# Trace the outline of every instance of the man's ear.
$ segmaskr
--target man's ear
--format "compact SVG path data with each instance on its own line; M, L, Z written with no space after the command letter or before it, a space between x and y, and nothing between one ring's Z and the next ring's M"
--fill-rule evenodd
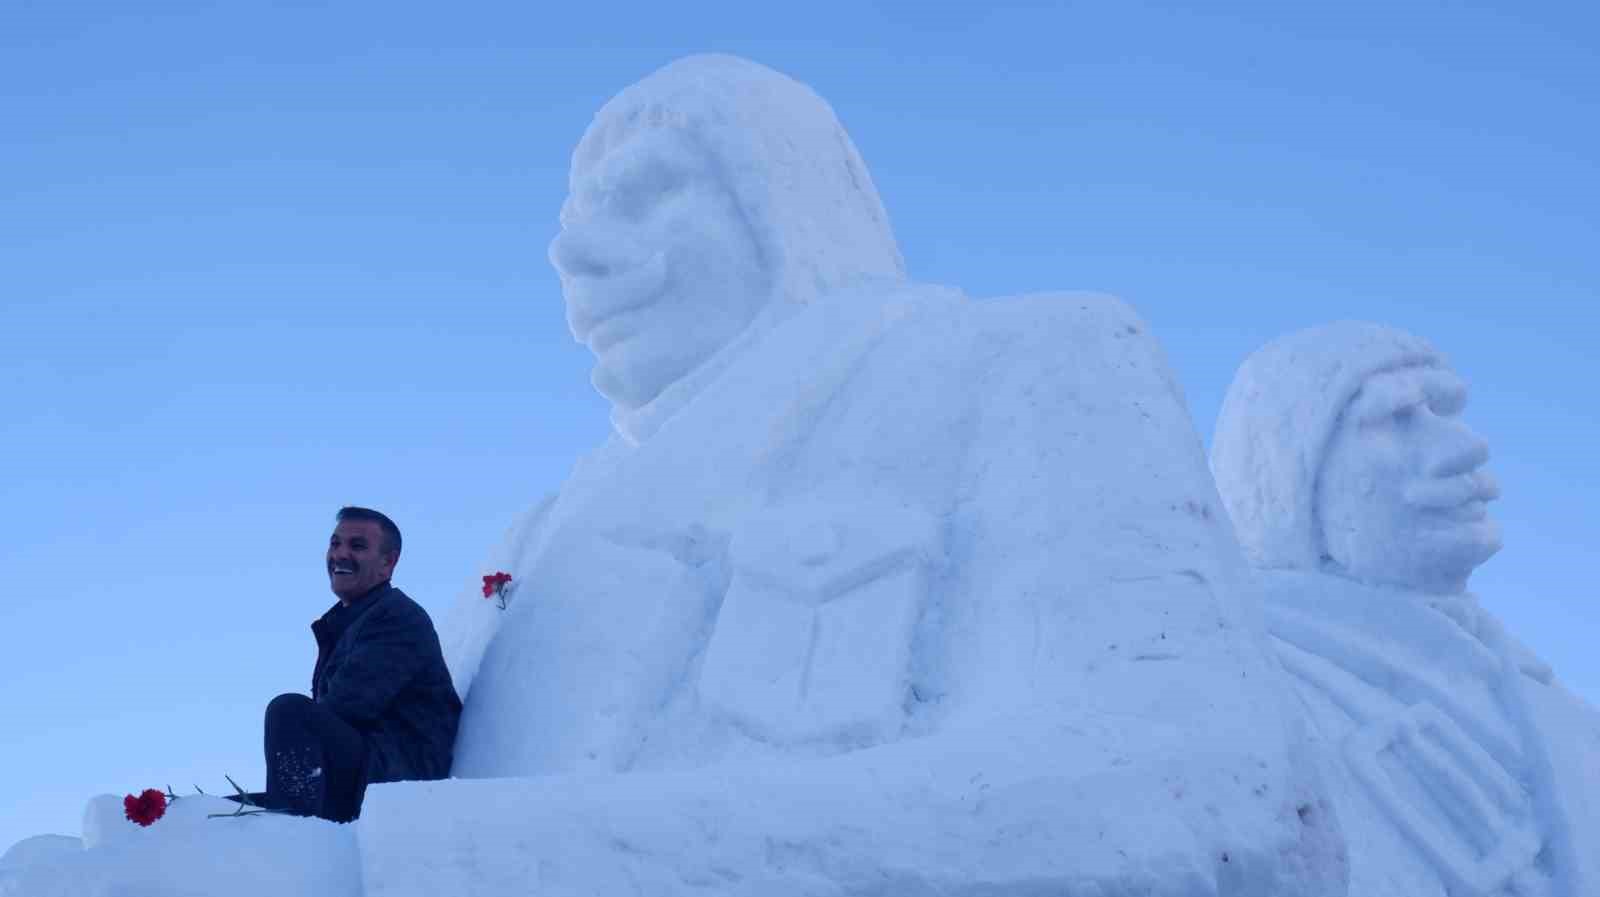
M386 572L391 574L398 562L400 555L398 551L381 554L382 560L386 566Z

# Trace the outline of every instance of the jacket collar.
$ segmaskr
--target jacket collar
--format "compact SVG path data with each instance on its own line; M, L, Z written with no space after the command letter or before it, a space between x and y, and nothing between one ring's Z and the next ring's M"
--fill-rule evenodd
M390 581L385 580L374 587L346 607L342 601L336 603L318 619L312 623L311 627L319 645L333 643L364 613L394 590Z

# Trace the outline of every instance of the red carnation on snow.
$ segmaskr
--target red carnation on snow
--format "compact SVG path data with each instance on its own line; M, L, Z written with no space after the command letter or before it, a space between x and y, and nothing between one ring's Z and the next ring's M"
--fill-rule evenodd
M486 599L495 596L499 596L499 605L503 610L506 606L506 594L508 586L512 579L511 574L504 572L498 572L483 576L483 594Z
M137 796L130 794L124 798L125 817L143 827L147 827L164 815L167 805L167 798L164 793L155 789L147 789Z
M502 591L504 586L511 581L512 577L509 573L499 572L483 576L483 594L485 598L491 597L496 593Z

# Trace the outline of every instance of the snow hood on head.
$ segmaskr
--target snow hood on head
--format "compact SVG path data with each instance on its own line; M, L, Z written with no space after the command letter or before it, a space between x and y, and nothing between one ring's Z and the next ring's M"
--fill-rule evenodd
M757 241L775 287L774 297L802 304L835 289L872 280L904 280L904 264L885 211L861 157L828 104L807 87L768 68L737 57L712 54L681 58L622 91L599 111L573 155L571 177L574 189L586 172L618 146L648 129L669 129L701 147L714 160Z
M1241 365L1223 402L1212 443L1211 464L1217 486L1247 557L1257 567L1320 570L1324 548L1316 520L1316 487L1326 451L1345 408L1372 374L1409 367L1447 365L1447 361L1430 343L1398 329L1364 322L1339 322L1286 334L1258 350Z

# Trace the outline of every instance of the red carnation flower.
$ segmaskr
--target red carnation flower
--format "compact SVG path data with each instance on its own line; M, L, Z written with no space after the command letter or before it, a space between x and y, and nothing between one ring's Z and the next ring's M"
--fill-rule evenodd
M125 818L143 827L147 827L164 815L167 805L167 798L163 792L153 789L147 789L137 796L129 794L124 798Z
M505 609L505 592L507 584L512 580L511 574L502 571L483 576L483 594L486 599L498 595L500 599L500 608Z

